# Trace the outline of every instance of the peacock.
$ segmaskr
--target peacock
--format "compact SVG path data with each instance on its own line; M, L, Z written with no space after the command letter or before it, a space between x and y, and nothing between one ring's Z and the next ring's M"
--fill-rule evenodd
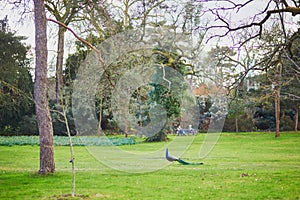
M168 149L167 147L166 149L166 159L171 162L176 161L180 163L180 164L187 165L203 165L202 161L201 163L191 163L183 160L174 156L170 155L169 156Z

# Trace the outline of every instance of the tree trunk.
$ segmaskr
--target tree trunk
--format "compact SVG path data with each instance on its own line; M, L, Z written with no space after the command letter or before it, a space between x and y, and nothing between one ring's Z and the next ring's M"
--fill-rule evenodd
M166 141L168 140L166 131L164 129L154 135L150 137L146 138L145 142L157 142Z
M61 26L59 26L58 37L57 57L56 66L56 103L59 104L61 103L62 92L63 84L63 66L64 48L64 40L65 28Z
M276 82L274 86L274 92L275 110L276 128L275 138L280 137L280 96L281 88L282 72L283 68L281 58L280 59L280 64L276 67L278 67L276 77L275 75L276 81Z
M295 131L298 131L298 127L299 113L299 105L300 104L296 103L295 110L296 110L295 121Z
M280 92L277 90L275 90L275 99L274 97L275 103L275 110L276 126L276 130L275 137L280 137Z
M47 51L46 16L44 4L44 0L34 0L34 6L35 28L35 46L36 44L35 52L36 56L35 65L35 75L34 90L34 94L36 113L40 139L40 167L39 172L40 174L53 173L55 170L54 156L53 141L53 131L52 122L48 105L47 94Z
M239 118L235 117L235 125L236 133L238 133L239 132L238 127L238 119Z
M98 137L100 137L102 132L102 127L101 126L102 122L103 108L103 99L101 94L100 98L99 111L99 115L98 130Z
M125 119L125 138L129 137L128 136L129 129L128 125L128 121L129 120Z

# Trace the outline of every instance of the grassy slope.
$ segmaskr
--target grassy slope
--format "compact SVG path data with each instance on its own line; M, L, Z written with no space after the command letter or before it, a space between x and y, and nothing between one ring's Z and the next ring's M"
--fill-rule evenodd
M152 173L138 174L131 174L114 171L104 166L93 158L84 147L75 147L77 172L76 177L76 193L85 195L84 199L96 199L100 198L115 199L300 199L300 133L288 133L282 134L281 138L275 139L273 134L254 133L234 134L224 133L210 155L203 160L204 166L183 166L175 163L161 170ZM54 175L40 176L36 174L39 163L39 146L18 146L8 147L0 146L0 199L58 199L63 194L69 194L71 190L71 178L68 147L55 147L56 165L57 171ZM197 159L198 153L205 135L196 136L194 143L182 157L188 159ZM124 146L125 149L134 148L138 150L149 149L154 149L162 144L140 144L132 146ZM250 176L239 177L243 172Z

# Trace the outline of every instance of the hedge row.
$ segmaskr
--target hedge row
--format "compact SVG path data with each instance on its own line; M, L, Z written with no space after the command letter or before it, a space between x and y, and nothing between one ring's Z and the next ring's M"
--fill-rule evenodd
M115 146L128 145L132 145L136 144L136 141L134 137L132 137L124 138L124 136L104 137L94 137L90 136L86 137L82 136L73 136L72 139L73 146ZM39 137L37 136L9 136L11 137L0 136L0 146L4 146L23 145L39 145ZM57 146L69 146L69 138L64 136L54 136L54 145Z

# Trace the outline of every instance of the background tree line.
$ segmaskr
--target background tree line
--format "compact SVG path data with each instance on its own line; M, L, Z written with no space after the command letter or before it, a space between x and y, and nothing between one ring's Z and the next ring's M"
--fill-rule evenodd
M236 130L259 130L264 129L273 130L275 123L276 137L280 136L280 125L286 124L289 119L294 120L296 131L299 114L299 96L298 92L299 76L299 34L294 28L299 27L294 18L300 14L300 6L298 1L288 0L279 1L269 0L261 3L256 13L251 13L247 21L243 20L233 23L229 16L243 14L256 1L250 0L239 3L231 1L225 1L221 4L206 0L190 1L153 0L149 1L139 0L124 0L114 3L105 0L93 1L86 0L80 1L52 1L34 0L34 7L36 31L35 74L33 83L30 71L30 65L26 56L28 50L26 46L21 43L22 38L15 36L4 28L8 21L3 21L2 26L1 48L3 49L1 57L1 95L1 129L3 134L31 134L36 133L35 124L36 119L41 141L41 158L47 154L53 155L53 140L53 126L56 134L63 134L65 126L61 121L61 116L57 115L65 104L69 109L72 103L67 94L72 92L72 81L76 74L76 68L90 50L78 43L74 55L69 55L68 61L64 65L64 34L68 27L72 27L77 33L91 42L100 42L118 33L129 29L153 27L168 27L183 34L190 34L197 44L192 54L197 54L201 53L204 38L210 40L216 38L224 38L232 41L232 45L224 48L217 47L209 52L207 58L202 63L183 65L184 61L180 55L176 55L178 49L166 55L163 50L159 52L162 56L158 62L182 70L183 74L192 76L190 83L196 87L202 84L203 77L208 66L215 66L220 75L218 84L225 86L232 98L228 118L230 126L226 130L232 130L233 123ZM48 80L47 73L47 17L52 18L66 26L58 26L57 58L55 79L56 97L50 104L52 111L50 115L46 89ZM110 84L102 83L97 100L99 122L99 130L106 128L115 128L114 120L110 116L110 110L106 93L113 82L122 72L117 64L111 70L106 72L106 78ZM199 121L210 121L202 119L209 118L210 97L208 96L201 102ZM253 91L245 86L252 78L260 85ZM253 126L244 128L242 121L245 115L252 122ZM53 158L42 159L41 163L54 165ZM54 171L54 166L41 167L41 172ZM22 1L13 1L14 6L27 5ZM177 104L175 100L167 102L168 106ZM123 64L130 66L130 60L137 58L132 57ZM251 71L256 72L254 77L248 77ZM283 125L281 129L289 129L290 125ZM274 108L273 119L266 113L271 113ZM72 121L72 113L68 111L69 120ZM34 90L34 101L32 101L32 86ZM171 110L176 115L176 105ZM132 98L137 98L140 94L135 94ZM76 133L71 122L74 135ZM26 9L32 10L29 5ZM173 65L174 59L178 62Z
M29 48L22 43L24 37L14 35L13 33L1 30L1 44L3 51L1 61L4 70L1 70L1 135L38 135L35 112L34 103L32 99L33 91L33 79L31 74L32 64L30 61ZM247 77L231 94L235 93L229 104L229 112L223 131L274 131L276 122L274 114L275 110L272 92L272 83L269 78L273 76L274 70L271 70L267 73L260 74ZM297 119L299 119L299 110L298 90L299 82L297 74L288 59L285 59L285 70L281 73L285 80L284 84L281 89L282 93L281 106L281 130L295 130L298 128ZM98 116L102 115L101 125L101 129L107 132L118 132L119 130L113 118L109 104L110 100L110 93L112 88L106 80L101 80L102 86L97 96L96 108ZM80 42L76 42L76 52L69 55L66 61L66 66L63 72L64 93L67 93L66 98L70 98L72 93L72 83L76 76L76 72L90 50L86 49ZM56 135L66 135L66 128L61 116L55 112L52 112L52 116L54 131ZM205 106L199 103L201 112L209 118L208 108L210 106L208 98ZM76 135L76 129L72 117L71 108L68 113L72 133ZM99 44L102 40L91 34L86 40L94 44ZM125 71L129 68L124 68L124 62L122 66L115 66L108 74L115 74L121 69ZM52 110L59 109L56 103L56 99L50 99L50 107ZM204 122L200 121L200 131L206 131ZM159 59L163 62L168 62L168 58L160 55ZM299 54L298 48L293 48L293 57ZM127 66L130 67L130 62L136 62L137 57L132 60L127 60ZM210 53L221 50L217 48L211 50L208 57L212 58ZM119 76L113 75L116 77L110 79L116 81ZM180 70L186 70L184 64ZM71 98L66 101L71 103ZM167 103L169 106L173 103Z

